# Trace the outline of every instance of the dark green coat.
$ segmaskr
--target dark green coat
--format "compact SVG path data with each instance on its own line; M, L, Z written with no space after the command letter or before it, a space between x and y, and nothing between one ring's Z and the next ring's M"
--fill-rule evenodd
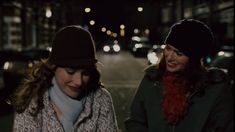
M157 72L155 68L151 67L146 70L146 74L141 83L137 91L131 106L131 111L129 116L125 123L128 132L233 132L233 120L234 116L233 101L233 95L232 86L229 80L227 80L225 74L221 70L215 69L209 71L212 76L214 81L206 88L205 95L201 96L193 96L190 101L192 102L189 109L187 116L180 122L174 126L168 124L164 119L163 112L161 106L162 101L163 97L163 84L162 80L154 81L148 78L150 76Z

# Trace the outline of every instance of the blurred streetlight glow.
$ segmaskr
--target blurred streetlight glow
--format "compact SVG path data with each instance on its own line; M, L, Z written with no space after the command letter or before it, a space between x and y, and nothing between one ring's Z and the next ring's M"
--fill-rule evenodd
M113 48L115 52L119 52L120 50L120 46L118 44L114 44L113 47Z
M21 18L19 17L15 17L17 16L13 17L13 22L18 23L22 22L21 21Z
M120 29L124 29L125 27L125 25L121 24L120 27Z
M223 51L219 51L221 52L218 52L218 56L223 56L225 53Z
M107 35L110 35L112 32L109 30L107 30L106 34L107 32Z
M140 37L138 36L134 36L133 35L132 40L135 41L139 42L140 41Z
M103 48L103 49L105 52L109 52L110 51L110 47L107 45L106 44Z
M95 25L95 21L93 20L91 20L90 23L90 25Z
M4 69L6 70L9 69L10 65L10 62L5 62L3 68Z
M117 37L117 33L112 33L112 35L115 39Z
M48 7L46 10L46 14L45 14L47 18L50 18L52 16L52 12L50 8Z
M149 29L145 29L145 31L144 31L146 35L149 35L150 31Z
M106 32L106 28L104 27L102 27L101 30L102 32Z
M140 32L139 29L135 28L134 31L135 34L138 34Z
M143 7L139 7L136 9L140 12L144 11L143 10Z
M222 56L229 57L233 56L233 53L226 52L222 51L221 51L217 53L218 56Z
M125 36L125 31L126 30L122 29L120 31L120 36Z
M89 13L91 10L91 8L88 8L88 7L83 10L87 13Z

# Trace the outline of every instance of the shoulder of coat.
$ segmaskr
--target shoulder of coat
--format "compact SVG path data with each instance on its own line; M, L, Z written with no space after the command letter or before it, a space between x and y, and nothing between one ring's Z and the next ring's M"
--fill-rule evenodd
M162 72L164 71L159 70L157 66L158 65L151 65L147 67L146 67L144 71L145 71L145 75L148 79L153 81L160 80L162 75Z
M95 97L98 98L111 98L111 94L110 93L106 88L102 87L100 88L98 88L95 92Z
M151 65L147 66L144 70L146 72L152 72L157 70L157 66L155 65Z
M226 69L219 68L215 67L210 67L212 68L208 68L209 77L212 82L220 82L224 81L228 79L228 73Z

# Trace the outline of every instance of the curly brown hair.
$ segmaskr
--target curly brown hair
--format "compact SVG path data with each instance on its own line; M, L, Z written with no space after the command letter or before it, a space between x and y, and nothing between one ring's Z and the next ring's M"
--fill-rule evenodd
M51 81L55 74L55 69L56 71L57 66L51 63L47 60L42 60L39 64L35 65L35 66L30 74L22 81L21 85L20 85L9 99L10 102L16 112L21 113L25 111L25 110L29 105L32 99L36 99L37 103L37 107L35 112L31 114L33 114L35 117L39 111L44 107L43 104L43 95L51 86L52 88L52 81ZM82 92L82 96L85 96L91 92L94 91L102 86L100 80L100 73L98 70L96 65L94 63L94 66L88 68L91 76L89 81L88 84L88 90L87 88L83 94Z

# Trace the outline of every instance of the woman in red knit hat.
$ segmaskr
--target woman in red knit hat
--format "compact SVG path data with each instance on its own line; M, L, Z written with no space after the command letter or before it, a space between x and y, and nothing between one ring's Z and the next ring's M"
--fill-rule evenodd
M223 70L216 68L207 68L203 66L202 60L211 51L213 44L213 36L209 27L200 21L192 19L184 19L174 24L171 28L165 40L165 44L166 46L163 53L163 57L158 65L151 66L146 69L146 73L138 88L132 104L130 114L125 123L128 132L232 132L234 128L233 123L234 122L233 117L234 112L233 103L232 84L227 78L226 74Z

